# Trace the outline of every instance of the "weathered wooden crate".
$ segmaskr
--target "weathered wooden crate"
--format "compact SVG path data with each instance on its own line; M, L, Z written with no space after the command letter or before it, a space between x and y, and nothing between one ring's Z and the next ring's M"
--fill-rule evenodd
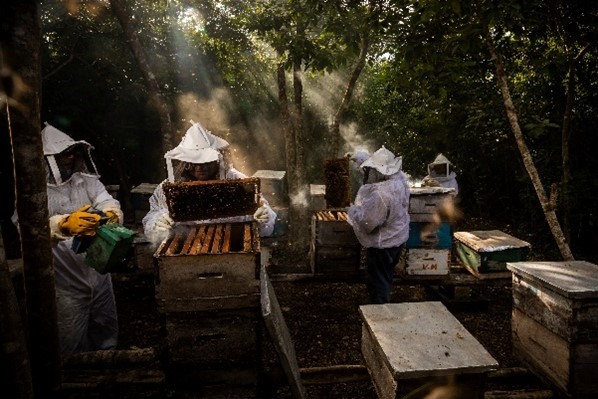
M310 184L310 200L311 210L315 212L317 211L326 210L326 199L325 201L326 186L321 184Z
M258 363L260 350L258 337L260 324L258 309L244 309L242 310L195 313L184 313L172 314L165 318L165 325L167 334L166 339L168 354L168 360L171 364L186 365L207 369L215 369L236 366L253 367Z
M435 187L410 187L409 213L411 222L430 222L447 221L447 213L445 209L446 205L452 207L454 197L451 193L455 192L453 188Z
M254 222L241 223L213 224L199 225L176 231L174 236L164 241L156 251L154 255L157 267L157 279L156 292L159 308L162 312L187 312L246 307L252 307L259 304L259 273L260 247L257 226Z
M405 254L400 259L396 269L397 272L405 277L445 276L450 273L450 250L446 249L411 248L405 250Z
M506 264L512 274L513 305L512 332L514 352L535 372L541 377L551 382L566 394L576 398L595 398L598 390L598 265L583 261L569 262L515 262Z
M261 193L268 201L271 206L284 206L288 203L286 171L265 170L259 170L254 173L252 177L257 178L260 180Z
M363 357L379 399L389 399L400 398L413 391L415 387L428 387L420 392L413 398L423 398L438 386L448 385L456 391L454 397L465 398L483 398L485 373L498 367L498 363L440 302L421 302L377 305L363 305L358 308L363 322L361 348Z
M437 224L436 223L410 222L409 227L409 236L405 245L407 249L416 248L443 249L451 249L452 245L452 228L450 223L445 222Z
M529 252L531 247L529 243L516 238L508 234L498 230L483 230L485 231L454 232L455 244L455 249L459 260L472 274L479 278L511 278L510 273L506 267L506 262L516 262L524 260Z
M361 246L355 235L353 228L347 221L347 215L346 211L332 210L317 211L312 215L311 234L310 260L312 272L316 274L338 274L357 273L359 270L361 259Z

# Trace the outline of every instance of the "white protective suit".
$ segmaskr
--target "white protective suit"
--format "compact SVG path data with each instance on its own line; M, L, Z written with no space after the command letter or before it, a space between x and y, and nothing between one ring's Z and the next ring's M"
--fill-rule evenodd
M401 158L396 158L393 164L385 160L377 159L386 156L395 156L383 147L362 163L361 168L368 167L374 168L384 175L388 176L387 180L363 185L359 190L354 203L348 210L348 221L352 226L361 245L367 248L387 248L398 247L406 242L409 234L409 224L410 220L408 212L409 198L409 190L406 176L401 170Z
M205 163L218 160L220 169L219 174L219 179L240 179L248 177L232 167L227 155L229 146L228 142L210 133L200 123L193 123L192 127L188 129L180 144L165 154L168 173L168 179L164 181L177 182L183 181L181 174L183 163ZM143 219L144 233L152 242L159 242L166 238L168 233L156 231L156 224L168 211L167 203L162 182L157 187L150 199L150 210ZM277 215L270 207L266 199L262 195L261 199L267 211L267 221L259 224L259 234L264 237L272 234ZM188 222L184 224L196 224L219 223L241 222L254 220L250 214L246 216L204 220Z
M432 180L439 186L447 188L454 188L454 192L451 194L458 195L458 184L456 178L456 173L451 170L452 166L451 162L442 154L439 154L432 163L428 165L428 175L423 179L425 183L428 180ZM434 165L445 165L448 175L440 176L433 171Z
M100 180L90 155L91 145L84 141L75 141L67 135L48 124L42 131L43 148L48 168L48 179L47 190L51 232L54 244L52 249L54 263L59 332L61 351L66 354L92 350L112 349L117 346L118 327L116 306L110 274L100 274L84 263L85 253L76 254L71 248L73 239L62 234L59 227L60 221L84 205L91 205L95 210L115 212L122 224L123 216L119 202L110 195ZM66 181L62 181L54 156L72 145L83 145L86 150L85 165L81 165Z

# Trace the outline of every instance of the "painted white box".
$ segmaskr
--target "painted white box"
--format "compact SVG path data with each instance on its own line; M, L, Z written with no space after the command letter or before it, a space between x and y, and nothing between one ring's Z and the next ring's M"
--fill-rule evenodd
M446 249L437 249L414 248L410 249L407 249L402 273L409 275L448 275L450 270L449 266L450 250Z

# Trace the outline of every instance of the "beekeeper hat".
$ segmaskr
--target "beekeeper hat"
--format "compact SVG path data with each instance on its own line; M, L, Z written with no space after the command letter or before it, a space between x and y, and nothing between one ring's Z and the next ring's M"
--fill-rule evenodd
M184 162L195 163L206 163L220 160L218 151L212 148L212 143L207 135L205 130L199 124L195 124L190 128L189 128L178 146L167 152L164 156L167 160L174 159Z
M229 147L229 142L213 134L199 123L191 120L192 126L187 130L187 134L191 129L199 129L204 135L207 139L210 144L210 147L216 150L221 150L225 149Z
M439 153L432 163L433 164L444 164L444 163L453 165L450 162L443 154Z
M371 155L366 161L361 164L361 168L369 167L375 169L381 173L387 176L393 175L401 170L402 164L402 157L397 157L383 146Z
M83 140L76 141L66 134L48 123L49 122L45 122L45 128L41 131L43 149L44 155L53 155L58 154L70 147L76 145L82 145L89 149L93 149L93 146L87 142Z

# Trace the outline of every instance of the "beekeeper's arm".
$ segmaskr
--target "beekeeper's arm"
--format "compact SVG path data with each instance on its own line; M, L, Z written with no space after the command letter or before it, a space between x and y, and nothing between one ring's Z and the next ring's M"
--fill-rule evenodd
M98 178L90 181L87 187L88 194L92 201L92 208L104 212L108 218L108 222L120 223L124 223L124 216L120 206L120 203L109 194L104 185Z
M156 187L156 188L149 200L150 209L142 221L144 228L144 234L149 237L153 237L157 234L167 233L174 226L174 222L170 216L169 217L167 202L163 189L163 182Z
M384 224L388 216L388 208L377 190L373 185L366 185L361 187L357 197L356 204L351 205L348 210L348 214L350 222L354 227L367 234L372 233L375 229Z

